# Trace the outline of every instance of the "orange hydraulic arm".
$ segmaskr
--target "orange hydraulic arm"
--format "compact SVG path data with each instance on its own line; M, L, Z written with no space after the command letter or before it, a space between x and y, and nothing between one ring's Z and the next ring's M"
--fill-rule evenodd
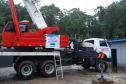
M9 0L11 10L13 22L14 23L14 27L16 32L16 36L19 37L20 35L20 31L19 24L17 16L15 7L14 2L13 0Z

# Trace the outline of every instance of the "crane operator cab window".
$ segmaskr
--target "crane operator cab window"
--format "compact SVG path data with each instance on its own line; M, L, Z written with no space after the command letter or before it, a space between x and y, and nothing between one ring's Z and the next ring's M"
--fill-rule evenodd
M5 28L5 32L15 32L14 24L12 23L8 23L7 27ZM28 25L24 24L21 24L19 25L21 33L28 32Z
M24 24L21 24L19 25L21 33L28 32L28 25Z
M15 32L15 29L13 23L8 23L7 27L5 28L5 32Z

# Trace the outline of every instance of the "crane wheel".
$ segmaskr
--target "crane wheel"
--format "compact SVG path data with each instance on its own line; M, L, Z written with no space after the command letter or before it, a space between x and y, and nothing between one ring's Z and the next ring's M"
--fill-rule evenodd
M39 70L41 74L45 77L51 77L55 75L55 68L54 61L50 60L47 60L45 61L41 63L40 62Z
M28 80L32 78L35 74L36 70L36 66L35 66L34 62L27 60L25 61L21 61L23 62L18 63L16 71L17 71L17 74L20 79L24 80Z
M85 69L89 69L91 65L90 64L90 63L89 59L85 59L85 60L82 65L83 68Z

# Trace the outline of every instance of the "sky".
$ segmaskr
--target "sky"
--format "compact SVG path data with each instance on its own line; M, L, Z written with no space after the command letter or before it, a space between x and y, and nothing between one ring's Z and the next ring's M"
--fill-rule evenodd
M81 8L79 9L83 11L86 12L86 14L92 15L96 12L93 11L99 6L107 7L109 5L113 2L117 1L121 1L119 0L41 0L40 2L42 6L49 5L53 4L51 3L56 4L54 5L58 7L62 10L65 9L69 10L73 8ZM23 3L22 0L16 0L14 1L16 4L21 2L22 3Z

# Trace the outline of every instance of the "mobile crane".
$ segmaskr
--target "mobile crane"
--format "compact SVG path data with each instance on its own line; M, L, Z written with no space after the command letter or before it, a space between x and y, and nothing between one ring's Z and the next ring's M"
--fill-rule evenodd
M20 22L18 20L16 13L15 5L13 0L9 0L10 6L11 11L12 15L13 22L8 22L5 27L2 33L2 46L9 48L12 47L15 49L8 49L0 51L0 67L5 67L2 65L8 66L12 66L12 64L14 68L17 73L18 77L22 79L30 79L34 76L36 72L38 72L44 76L47 77L53 76L56 74L57 80L59 76L63 78L63 71L62 66L70 65L74 64L81 65L85 68L88 67L89 60L91 64L90 65L94 66L95 64L95 62L90 61L93 59L97 59L98 53L91 48L87 48L78 46L77 45L75 49L75 42L76 41L72 42L74 45L74 49L69 48L70 43L70 39L68 36L60 35L52 35L53 32L59 30L59 27L56 26L52 27L48 27L36 4L39 1L37 0L23 0L23 1L28 12L33 22L37 27L38 29L34 32L30 32L29 27L30 23L26 21ZM30 50L21 51L17 51L17 49L35 49L36 47L41 47L42 49L43 50L28 51ZM57 68L59 68L60 74L58 72ZM44 51L42 51L46 49L48 50ZM56 49L60 49L61 50L56 50ZM51 49L51 51L49 50L47 49Z

